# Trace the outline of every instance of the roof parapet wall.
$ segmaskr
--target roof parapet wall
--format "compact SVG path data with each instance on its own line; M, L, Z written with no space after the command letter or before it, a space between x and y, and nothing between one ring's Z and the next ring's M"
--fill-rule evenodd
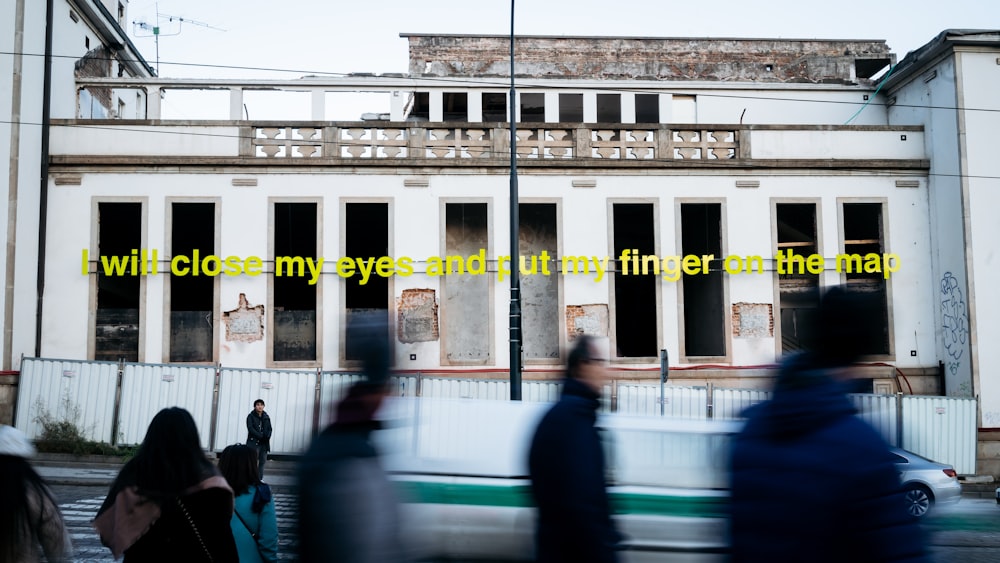
M517 76L535 78L689 81L842 84L852 85L867 82L868 78L896 59L883 40L755 39L524 36L516 38L515 66ZM509 76L509 36L400 34L409 40L409 71L412 76L466 77L492 77Z

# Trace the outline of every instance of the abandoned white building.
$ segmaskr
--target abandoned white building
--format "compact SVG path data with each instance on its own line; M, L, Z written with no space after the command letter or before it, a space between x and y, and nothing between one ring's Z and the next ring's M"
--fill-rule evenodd
M525 379L554 378L575 333L607 336L612 370L621 379L658 377L660 349L669 351L672 381L735 387L766 387L775 360L802 345L799 325L811 311L818 288L845 283L880 297L866 368L877 391L980 397L980 427L1000 428L1000 383L991 369L1000 353L981 346L998 332L995 297L974 294L1000 269L986 241L998 240L1000 226L984 216L996 201L997 164L990 156L990 131L996 126L998 33L948 31L898 63L884 41L520 36L516 43L516 99L509 99L508 37L408 34L410 57L407 73L290 80L188 80L155 78L143 64L116 77L81 75L52 91L62 105L53 114L50 142L39 335L16 333L5 354L74 359L336 371L356 368L346 327L357 318L386 318L398 371L507 379L508 234L509 110L513 106L517 124ZM286 93L307 104L306 118L249 121L247 105L259 92ZM223 110L211 119L170 118L162 105L187 90L209 91ZM356 122L331 121L327 114L344 93L364 92L372 100ZM34 293L14 297L14 326L34 327ZM34 280L19 248L15 272Z

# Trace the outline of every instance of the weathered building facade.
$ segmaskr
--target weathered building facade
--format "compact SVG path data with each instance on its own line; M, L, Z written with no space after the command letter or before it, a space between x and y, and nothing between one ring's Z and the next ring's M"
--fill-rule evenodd
M356 368L348 327L374 317L389 321L396 369L506 379L509 252L509 110L516 117L526 378L554 378L570 341L581 331L608 338L612 368L620 378L657 377L661 350L669 351L672 380L742 387L766 387L771 363L804 345L802 332L820 288L845 283L878 297L866 372L878 391L980 395L989 380L980 357L953 369L944 357L957 347L947 332L974 317L972 299L961 301L967 314L943 314L942 283L971 295L969 271L989 276L990 256L966 252L973 228L957 239L935 198L953 198L934 173L939 152L951 150L916 110L901 115L908 68L901 64L881 91L873 77L896 61L883 41L518 37L516 56L517 97L510 101L506 37L406 35L411 44L408 74L282 81L126 80L80 77L76 85L87 93L105 88L141 92L147 102L141 120L56 119L52 131L49 222L61 226L46 237L42 357L220 364L233 367L339 370ZM244 104L259 89L309 93L311 119L247 121ZM176 89L221 89L228 97L217 120L166 120L160 106ZM330 122L326 107L339 93L358 91L385 105L357 122ZM1000 406L981 395L984 427ZM963 334L984 329L982 317Z

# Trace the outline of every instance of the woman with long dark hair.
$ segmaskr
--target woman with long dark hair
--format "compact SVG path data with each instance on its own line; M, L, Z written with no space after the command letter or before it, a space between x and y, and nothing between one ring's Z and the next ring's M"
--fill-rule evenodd
M171 407L160 411L152 420L137 453L120 471L94 521L103 544L110 548L116 559L124 554L126 563L134 562L181 561L188 563L203 561L222 563L239 561L229 523L233 510L233 491L202 451L195 421L189 412L179 407Z
M10 426L0 425L0 563L28 563L41 561L43 555L47 562L60 562L68 560L71 554L69 536L53 496L39 475L30 465L26 459L34 455L35 449L21 431Z
M236 495L234 513L230 523L241 563L273 563L277 562L278 536L275 506L269 492L269 487L261 482L258 476L257 449L240 443L225 448L219 458L219 468ZM268 491L266 495L257 495L259 489Z

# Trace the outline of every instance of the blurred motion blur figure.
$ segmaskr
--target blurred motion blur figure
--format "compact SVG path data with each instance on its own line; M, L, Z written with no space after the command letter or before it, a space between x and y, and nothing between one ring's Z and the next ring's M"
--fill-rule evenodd
M196 424L190 413L178 406L160 410L150 423L143 441L134 457L124 465L112 485L93 523L104 545L110 548L116 560L124 554L125 562L181 562L211 561L215 563L234 563L239 560L230 525L233 509L233 491L202 450Z
M300 561L304 563L324 562L353 563L395 563L404 559L400 536L399 503L371 438L371 433L381 427L375 416L387 393L389 358L387 340L378 337L368 339L358 348L364 363L364 379L354 384L336 407L336 419L312 443L299 468L299 499L298 532Z
M616 548L621 538L612 521L605 475L605 461L600 439L595 424L601 390L607 379L607 353L599 353L595 340L586 335L579 335L570 353L561 397L542 419L535 432L529 451L529 471L532 484L532 495L538 508L536 536L537 562L614 562L618 560Z
M260 481L257 471L257 455L255 449L242 444L235 444L225 448L219 458L219 469L235 493L234 513L229 523L236 543L240 563L275 563L278 559L278 537L276 513L273 499L268 491L265 502L257 489L268 487Z
M923 561L927 558L922 530L905 509L899 477L887 444L873 428L858 417L846 391L851 365L862 355L871 307L868 298L835 286L822 297L815 319L811 349L786 360L778 372L772 400L747 409L745 427L735 440L732 452L731 539L733 562L764 562Z
M35 454L35 449L22 432L10 426L0 424L0 563L31 563L43 560L51 562L69 561L71 554L70 537L56 503L46 485L27 460Z

